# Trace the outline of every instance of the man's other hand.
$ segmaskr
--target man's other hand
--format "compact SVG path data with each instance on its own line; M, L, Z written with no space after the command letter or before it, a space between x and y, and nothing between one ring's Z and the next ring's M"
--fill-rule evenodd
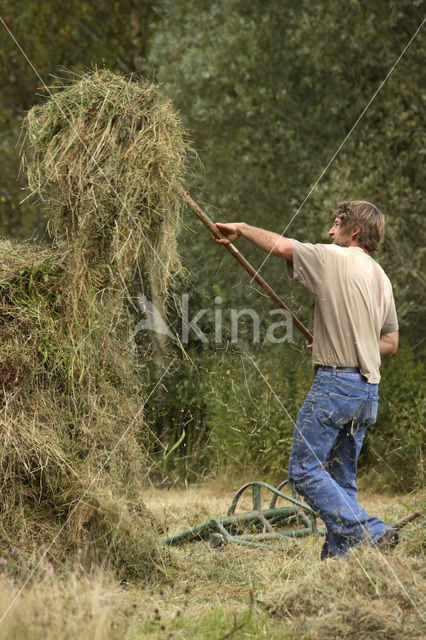
M306 339L306 347L310 350L312 351L313 345L312 341L310 344Z
M395 331L387 334L382 334L380 337L380 342L379 346L381 355L392 354L396 353L398 349L399 336L399 332Z

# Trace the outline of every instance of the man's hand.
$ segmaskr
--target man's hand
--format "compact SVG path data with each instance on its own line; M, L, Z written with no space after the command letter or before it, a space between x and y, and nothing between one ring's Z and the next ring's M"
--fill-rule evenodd
M241 223L221 223L217 222L216 225L218 229L226 238L214 238L217 243L226 245L233 242L242 235L239 229Z
M398 349L399 335L398 331L385 334L380 336L380 355L392 354L396 353Z
M311 351L312 351L313 345L312 341L310 344L306 339L306 347Z
M263 229L251 226L243 222L236 223L216 223L218 230L226 237L222 239L213 238L220 244L228 244L234 242L237 238L241 236L269 254L290 260L292 259L292 246L290 241L286 238L273 232L268 231Z

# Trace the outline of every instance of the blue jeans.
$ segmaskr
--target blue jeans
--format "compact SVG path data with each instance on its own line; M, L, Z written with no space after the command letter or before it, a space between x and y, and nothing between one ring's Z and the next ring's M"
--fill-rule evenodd
M376 421L378 402L378 384L369 384L359 372L324 371L318 368L312 387L298 415L294 432L289 468L289 480L295 489L325 522L327 531L321 558L347 555L351 547L365 540L371 543L383 535L388 528L380 519L369 516L358 503L356 482L357 462L367 427Z

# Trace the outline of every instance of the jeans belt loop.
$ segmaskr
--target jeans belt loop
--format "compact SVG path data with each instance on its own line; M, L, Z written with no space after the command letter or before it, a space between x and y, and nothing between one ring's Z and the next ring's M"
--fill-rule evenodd
M332 369L332 376L336 376L336 366L333 366Z

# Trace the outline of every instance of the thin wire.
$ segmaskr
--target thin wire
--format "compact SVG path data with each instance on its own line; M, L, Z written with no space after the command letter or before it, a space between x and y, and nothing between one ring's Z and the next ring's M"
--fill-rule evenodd
M57 101L55 96L46 84L32 63L28 56L0 15L0 20L30 66L44 87L58 107L61 113L68 123L80 141L83 147L95 164L117 198L138 228L147 243L169 276L171 276L170 272L144 233L138 219L134 217L112 184L87 146L82 139L78 132Z
M41 564L71 518L82 501L90 490L102 471L109 461L128 432L143 410L146 404L150 399L165 376L173 364L177 357L175 356L157 382L147 398L135 415L128 426L122 434L113 448L86 489L72 509L67 518L63 524L26 579L0 618L0 624L2 623L8 613L27 585L30 580Z
M402 52L368 102L348 133L340 144L336 151L325 167L305 198L279 237L283 237L287 230L301 210L318 184L341 150L364 115L399 62L419 32L426 20L426 16L408 43L405 47ZM264 259L256 273L251 279L250 283L254 280L255 276L260 273L260 271L270 256L277 244L279 240L277 240L272 248Z
M275 398L283 409L295 428L306 444L320 465L323 465L311 447L303 434L296 424L286 408L283 404L254 360L250 355L247 355ZM415 603L412 599L385 557L378 547L376 547L382 559L383 559L389 570L402 589L410 601L413 607L418 613L422 620L426 620ZM357 517L347 499L342 489L335 480L331 478L339 492L346 505L358 521L368 538L373 542L373 540L369 532ZM367 573L365 569L363 570Z

